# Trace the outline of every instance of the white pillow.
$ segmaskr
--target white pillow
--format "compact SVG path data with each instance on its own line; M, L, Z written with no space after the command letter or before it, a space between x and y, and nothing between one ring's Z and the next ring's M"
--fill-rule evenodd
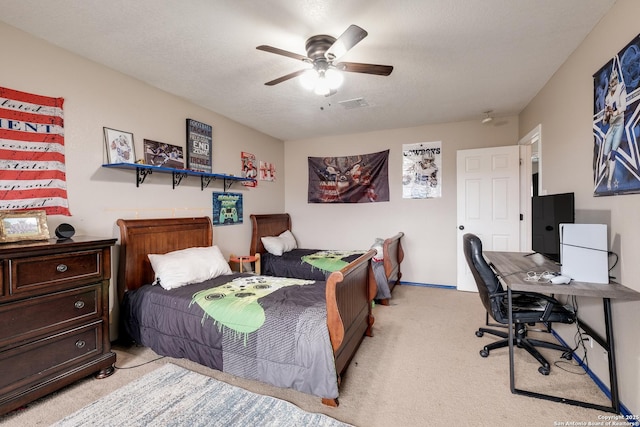
M166 254L148 254L156 279L155 283L159 284L165 289L172 289L194 283L200 282L217 277L224 274L231 274L232 272L229 265L216 245L210 247L196 247L170 252Z
M292 233L288 229L276 237L262 237L261 240L266 250L273 255L280 256L284 253L292 250L297 248L297 243Z
M383 246L384 240L380 238L376 238L373 245L372 244L371 249L375 249L376 250L376 254L373 258L374 261L381 261L384 259L384 255Z

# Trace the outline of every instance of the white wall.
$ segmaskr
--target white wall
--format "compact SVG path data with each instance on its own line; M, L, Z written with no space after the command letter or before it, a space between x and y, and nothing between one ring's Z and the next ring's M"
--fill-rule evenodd
M495 119L495 125L482 125L479 121L442 124L357 134L344 135L285 142L285 160L287 167L287 179L285 183L286 209L292 216L293 231L303 247L344 249L369 248L376 237L389 237L400 231L405 233L403 244L406 256L402 266L403 281L456 286L456 259L457 237L456 204L456 150L516 144L518 124L515 117ZM308 157L342 156L373 153L389 149L389 170L390 202L355 204L307 204L308 174ZM408 143L442 141L442 197L430 199L402 199L402 145ZM344 114L357 114L357 110L345 110Z
M594 87L592 75L617 53L639 33L638 18L640 14L640 3L635 0L618 0L611 10L521 114L520 119L520 134L524 135L538 123L542 123L542 188L551 193L574 192L576 197L576 223L606 223L609 227L609 248L620 255L619 264L611 271L618 281L640 292L640 228L638 224L638 210L640 206L640 195L625 195L606 197L593 197L593 145L592 124ZM640 301L629 302L613 300L613 320L622 402L635 413L640 413L640 343L637 330L640 320ZM601 301L592 299L580 299L580 316L604 335L603 313ZM590 366L604 382L608 384L608 371L602 349L596 348L589 355ZM563 337L572 344L574 328L563 328Z
M278 179L274 182L260 181L257 188L247 189L235 183L230 190L244 194L244 223L240 225L215 227L214 239L225 255L248 253L251 234L249 214L255 212L282 212L284 207L284 146L282 142L129 77L82 58L0 22L0 39L3 45L0 85L13 89L36 94L64 98L65 145L68 198L72 216L48 216L48 226L52 232L59 223L67 222L75 226L77 234L105 237L120 237L115 221L119 218L212 216L212 191L222 191L222 181L211 182L203 192L198 177L187 177L174 191L170 174L151 174L138 189L135 184L135 172L101 168L107 157L102 133L104 126L133 133L137 157L141 159L143 138L185 146L186 118L192 118L213 126L213 172L240 175L240 151L255 153L257 159L275 163ZM118 247L112 253L113 276L112 289L115 282Z

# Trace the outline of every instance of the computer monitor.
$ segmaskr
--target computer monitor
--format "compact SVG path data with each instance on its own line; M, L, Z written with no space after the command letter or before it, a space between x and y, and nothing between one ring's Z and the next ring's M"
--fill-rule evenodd
M560 229L559 224L564 223L575 223L574 193L563 193L532 197L532 250L556 262L560 262Z

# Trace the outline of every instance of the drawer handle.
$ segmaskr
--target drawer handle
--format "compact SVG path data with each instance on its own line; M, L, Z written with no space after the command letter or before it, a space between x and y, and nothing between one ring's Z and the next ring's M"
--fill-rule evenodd
M68 269L67 265L63 264L59 264L56 268L57 271L62 273L67 271Z
M75 344L78 349L81 349L85 347L86 343L84 340L78 340Z
M84 301L80 300L79 300L74 303L75 308L80 309L84 308L85 304Z

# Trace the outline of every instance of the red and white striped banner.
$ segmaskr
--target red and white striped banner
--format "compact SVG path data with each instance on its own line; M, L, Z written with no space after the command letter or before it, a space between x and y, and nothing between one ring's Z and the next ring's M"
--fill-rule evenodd
M67 198L64 143L63 98L51 98L0 87L0 210L17 210L44 209L48 215L70 215Z

